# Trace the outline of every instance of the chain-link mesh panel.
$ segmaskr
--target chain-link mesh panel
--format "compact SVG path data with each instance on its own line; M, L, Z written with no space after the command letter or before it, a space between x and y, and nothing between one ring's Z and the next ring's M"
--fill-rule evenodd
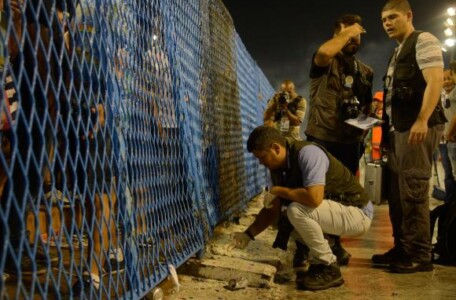
M205 50L208 56L208 69L210 81L209 89L210 98L214 104L212 128L215 132L215 145L217 150L218 164L218 183L220 187L220 207L222 216L225 217L236 211L247 202L244 183L245 177L245 168L243 158L242 143L242 131L240 113L240 103L236 75L236 52L234 40L234 27L230 16L221 1L211 1L209 7L210 48Z
M247 51L238 34L235 39L237 54L237 77L239 89L241 110L242 132L246 171L246 178L245 182L247 199L250 199L261 191L265 186L264 167L260 167L257 159L250 153L248 153L246 146L248 137L255 127L263 124L263 113L265 109L267 101L274 91L267 90L268 94L264 96L260 94L260 81L263 77L260 78L257 70L258 66ZM262 169L264 171L258 171Z
M258 99L260 101L267 104L268 99L269 99L274 95L275 91L264 74L258 66L257 67L257 74L259 82ZM260 182L262 182L262 178L267 178L268 174L269 171L265 168L260 168L257 175ZM263 119L263 113L264 111L260 112L259 111L258 119L259 117L262 121ZM263 173L263 176L260 174Z
M257 65L257 70L256 72L258 76L259 80L259 84L258 99L263 102L266 103L275 92L275 91L264 74L258 66ZM259 112L259 117L263 118L263 112Z
M211 1L200 1L201 35L200 34L202 52L201 63L199 100L200 104L201 120L202 142L201 148L203 175L202 177L205 184L204 191L206 195L206 204L208 219L211 227L215 226L221 217L220 198L220 187L218 183L218 177L219 163L217 141L217 135L218 131L216 127L217 121L217 115L216 113L217 105L213 91L213 83L211 59L211 47L210 6Z
M247 197L246 184L261 188L261 175L246 181L245 165L249 165L249 174L264 173L254 162L244 158L245 137L252 125L261 123L261 113L246 105L241 118L240 97L246 99L257 93L247 86L254 86L258 94L269 95L271 88L263 74L252 62L240 40L235 41L232 21L220 1L186 0L67 0L63 1L45 0L10 1L0 0L1 16L0 68L1 78L0 132L1 136L0 167L0 269L2 273L0 296L7 299L84 297L97 299L120 298L141 298L178 266L202 248L216 223L239 209L256 190L250 187ZM243 74L243 79L238 82L237 74Z
M128 118L123 118L127 129L122 133L126 138L126 146L129 183L126 188L130 193L133 202L132 216L134 225L132 239L137 247L137 252L132 254L132 263L138 274L130 279L133 286L146 291L158 281L168 274L168 265L179 265L192 254L201 248L203 244L199 220L195 219L196 206L192 202L189 169L188 157L189 150L183 137L187 134L183 121L179 86L185 73L179 69L173 23L178 8L167 2L149 1L150 10L134 6L127 23L130 37L123 46L114 48L121 49L121 56L127 56L127 65L122 72L126 72L122 81L127 85L124 89ZM184 19L192 17L183 15Z
M203 96L200 92L202 57L201 25L202 21L200 9L200 1L173 0L170 5L172 8L173 18L173 22L176 34L176 67L179 71L180 77L180 81L176 83L178 87L178 97L181 109L181 115L187 125L182 127L182 139L184 139L186 163L191 171L188 180L189 188L192 193L192 197L195 201L195 206L199 209L195 213L195 217L202 222L204 231L205 239L208 239L212 227L209 221L209 215L207 203L213 196L207 177L203 175L203 167L202 147L203 141L201 123L201 99Z

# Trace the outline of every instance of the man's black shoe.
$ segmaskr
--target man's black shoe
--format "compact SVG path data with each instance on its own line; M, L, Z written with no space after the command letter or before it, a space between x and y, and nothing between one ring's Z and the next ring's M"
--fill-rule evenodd
M35 261L44 265L48 264L48 262L50 263L54 263L58 261L58 255L54 254L56 253L51 252L49 248L45 250L40 246L38 246L35 255Z
M325 236L328 241L328 243L333 253L337 258L337 262L339 266L343 266L348 264L351 254L349 253L342 247L339 236L326 234Z
M308 258L309 248L305 245L298 241L295 241L296 245L296 251L293 258L293 268L305 267Z
M335 244L331 249L333 253L337 258L337 263L341 266L348 265L349 260L351 256L351 254L349 253L343 248L339 241L338 243L335 243Z
M112 275L120 273L124 271L125 269L125 260L119 261L118 260L114 258L110 258L109 260L106 260L103 266L103 273L106 274L110 274Z
M303 271L301 270L296 272L296 281L299 287L300 282L302 282L308 271L309 270L305 271Z
M31 276L35 274L38 275L43 275L47 270L46 266L45 266L40 263L36 261L32 261L27 255L22 255L19 268L17 266L12 258L8 258L5 263L4 268L4 272L13 276L18 276L20 273L24 276Z
M373 255L371 259L373 263L373 264L382 265L390 265L400 261L402 259L404 259L404 255L401 255L400 251L396 248L395 247L383 254L377 254Z
M307 272L297 277L297 288L303 290L321 290L339 286L343 284L344 280L342 277L339 266L335 263L330 265L318 264L311 264Z
M88 299L97 298L98 295L99 297L99 288L96 287L92 278L89 274L84 274L80 280L79 280L73 285L72 290L72 294L73 298L82 299Z
M407 260L403 262L398 262L391 264L391 271L395 273L408 273L425 272L429 272L433 270L433 266L432 262L428 261L424 262L415 262L408 260Z

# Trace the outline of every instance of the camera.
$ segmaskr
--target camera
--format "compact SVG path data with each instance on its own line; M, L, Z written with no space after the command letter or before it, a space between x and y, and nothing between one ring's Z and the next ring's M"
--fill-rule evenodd
M283 92L282 92L278 94L278 98L277 98L279 103L282 105L286 104L287 103L291 100L291 94L290 96L289 92L285 91Z
M353 97L343 99L341 107L342 117L343 120L354 118L357 118L360 112L359 106L360 102L358 100L356 96L351 96Z
M446 97L444 101L444 108L447 109L451 107L451 103L449 98Z

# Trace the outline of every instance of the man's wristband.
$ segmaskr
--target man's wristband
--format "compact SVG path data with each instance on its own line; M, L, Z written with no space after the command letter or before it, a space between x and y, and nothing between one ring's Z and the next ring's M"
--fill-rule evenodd
M252 240L255 240L254 235L248 230L247 229L244 233Z

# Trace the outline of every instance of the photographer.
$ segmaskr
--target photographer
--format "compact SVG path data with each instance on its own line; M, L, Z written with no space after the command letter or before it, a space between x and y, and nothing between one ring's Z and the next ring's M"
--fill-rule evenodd
M265 207L260 211L255 220L244 232L237 232L233 234L233 240L228 249L237 248L244 249L250 241L280 217L279 226L284 223L280 212L285 211L291 227L296 231L300 239L309 249L309 261L310 265L307 272L298 271L296 280L298 289L315 290L320 290L341 285L344 281L342 277L336 257L324 235L329 234L340 236L358 236L364 234L370 226L373 215L373 207L368 195L353 174L340 162L319 145L305 141L293 141L282 136L276 129L266 126L259 126L251 133L247 142L247 148L259 161L263 165L270 170L273 186L265 203ZM288 237L285 233L277 238L275 243L286 246Z
M368 115L372 100L372 88L373 70L355 57L361 42L361 36L365 31L361 24L361 18L356 15L344 15L337 20L334 27L334 34L332 38L321 45L313 57L310 73L310 99L311 103L307 128L305 132L309 141L313 141L323 146L349 169L353 174L357 173L359 166L359 160L362 154L365 132L344 122L349 118L356 118L361 113Z
M368 115L372 100L372 90L373 72L371 68L357 59L355 55L358 51L361 41L361 36L365 31L361 24L361 17L357 15L344 15L335 22L333 37L321 45L313 57L310 73L310 98L311 104L309 112L309 121L305 132L308 140L322 145L330 153L341 162L356 176L359 168L359 161L364 150L363 142L365 135L364 131L347 124L345 120L356 117L361 113ZM338 257L346 264L350 255L342 247L339 237L334 236L330 238L334 241L333 249L337 249Z
M293 82L289 80L284 80L281 85L281 92L275 94L274 97L269 100L264 116L264 125L277 128L284 136L298 140L302 140L300 133L300 126L304 118L306 109L306 100L295 92L295 86Z

